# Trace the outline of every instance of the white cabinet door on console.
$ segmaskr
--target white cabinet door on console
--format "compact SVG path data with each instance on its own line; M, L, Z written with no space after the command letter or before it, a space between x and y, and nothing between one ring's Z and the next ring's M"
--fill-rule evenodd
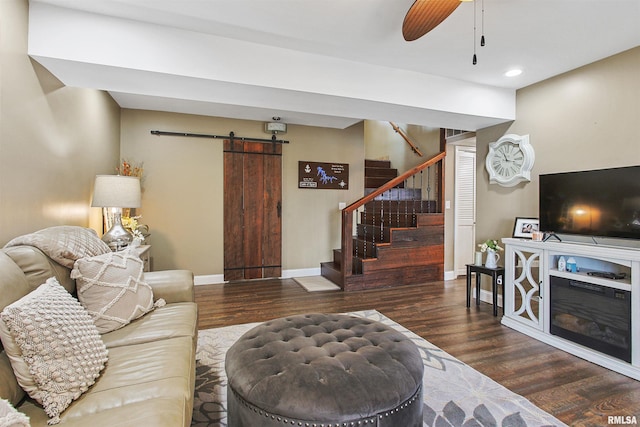
M510 320L516 321L537 329L543 329L544 321L542 293L540 288L542 280L542 267L543 263L542 250L521 245L510 244L506 246L505 263L505 317Z

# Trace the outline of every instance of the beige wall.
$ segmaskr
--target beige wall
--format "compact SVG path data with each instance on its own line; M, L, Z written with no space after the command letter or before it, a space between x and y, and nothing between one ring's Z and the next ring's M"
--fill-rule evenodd
M477 133L477 239L480 243L488 238L511 237L515 216L538 217L538 175L545 173L636 165L640 165L640 144L638 126L640 119L640 47L614 56L517 91L517 120L512 124L483 129ZM528 134L535 151L535 162L532 172L532 181L509 188L489 184L484 162L488 149L488 143L496 140L506 133Z
M196 275L219 275L223 273L223 161L222 140L151 135L150 130L159 130L221 135L228 135L231 130L239 137L270 138L263 131L263 122L219 118L138 110L122 110L122 157L134 162L144 162L145 177L140 222L150 225L153 262L155 269L183 268L192 270ZM283 146L283 251L282 256L283 270L319 268L321 262L332 260L332 250L340 246L338 202L353 202L363 194L363 163L364 151L362 123L343 130L290 125L286 134L279 137L291 141ZM297 189L298 160L349 163L350 173L349 191Z
M439 128L434 128L396 123L399 128L403 130L408 137L423 154L423 158L414 153L411 148L399 133L395 132L389 122L375 121L365 121L364 131L365 147L365 154L367 159L390 160L393 168L397 168L400 174L418 165L439 153L440 133Z
M0 5L0 246L16 236L50 226L63 224L89 226L101 231L100 209L90 209L91 192L95 175L99 173L112 173L119 160L119 108L109 95L104 92L66 87L27 55L28 0L1 0Z

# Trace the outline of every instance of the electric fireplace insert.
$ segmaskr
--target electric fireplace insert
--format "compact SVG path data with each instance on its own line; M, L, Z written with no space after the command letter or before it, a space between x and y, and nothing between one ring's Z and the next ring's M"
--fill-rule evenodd
M630 363L631 361L631 292L591 283L551 276L550 281L550 300L551 312L550 333Z

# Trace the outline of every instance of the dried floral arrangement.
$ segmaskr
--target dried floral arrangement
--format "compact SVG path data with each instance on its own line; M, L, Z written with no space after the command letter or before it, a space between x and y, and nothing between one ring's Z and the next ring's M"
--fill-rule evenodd
M138 177L138 178L142 179L143 173L144 171L143 162L138 163L134 163L129 161L125 159L122 159L121 163L116 169L118 175Z
M122 217L122 221L123 227L131 232L134 237L134 239L138 239L140 243L144 242L146 237L149 235L148 230L148 226L143 224L139 224L138 220L143 216L140 215L132 217Z

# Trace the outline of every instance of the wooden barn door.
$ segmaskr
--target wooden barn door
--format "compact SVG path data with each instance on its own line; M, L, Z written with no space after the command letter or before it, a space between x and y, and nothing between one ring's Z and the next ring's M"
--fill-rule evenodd
M281 185L282 175L281 164L282 144L224 140L224 280L231 281L277 277L281 277Z

